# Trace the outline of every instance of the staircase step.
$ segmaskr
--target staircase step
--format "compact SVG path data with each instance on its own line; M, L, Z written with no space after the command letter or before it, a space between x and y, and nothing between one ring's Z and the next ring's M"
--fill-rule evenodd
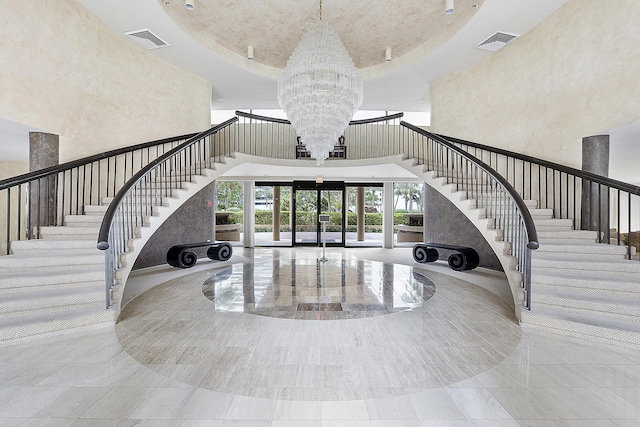
M127 200L135 200L135 204L145 204L149 206L162 206L167 205L167 198L175 198L178 196L172 197L148 197L143 195L139 195ZM109 206L115 197L103 197L101 200L102 203ZM136 205L128 207L134 211L138 210ZM126 203L131 203L130 201ZM144 210L144 207L141 208Z
M477 198L475 199L468 199L471 208L483 208L500 209L505 210L505 208L509 208L515 205L511 200L506 200L503 198L499 200L493 199L487 199ZM537 208L537 201L533 200L524 200L525 204L529 210Z
M0 302L0 319L5 319L11 317L16 313L23 312L29 312L34 313L36 310L67 306L70 311L80 305L96 303L105 304L105 294L104 283L102 286L78 287L71 289L59 289L45 293L23 292L8 294L3 294L3 298Z
M538 265L545 266L541 263L548 261L555 260L570 261L574 261L586 263L590 263L592 268L593 264L602 261L626 261L625 257L621 254L613 252L603 251L599 253L587 253L575 251L562 253L558 252L552 252L538 251L536 250L533 254L533 259L538 260ZM591 245L582 245L583 246L591 247ZM547 247L552 245L543 245ZM582 246L580 245L573 245L576 246Z
M534 223L537 229L547 229L544 231L552 231L561 229L568 230L572 230L573 226L573 221L569 219L548 219L534 218Z
M77 267L73 266L66 266L66 268L58 271L50 271L45 268L29 273L25 271L17 271L0 275L0 290L8 288L36 287L40 285L53 285L63 283L83 283L97 281L104 281L105 275L104 268L100 269L92 268L84 266Z
M98 226L101 224L103 216L95 215L65 215L64 222L65 226Z
M65 267L69 265L104 265L104 254L97 250L89 252L85 250L76 251L75 253L70 253L63 250L54 254L14 254L0 257L0 273L4 269L13 269L17 268L32 269L40 269L44 267Z
M627 253L627 246L621 246L595 243L591 244L583 244L577 245L557 243L550 243L542 245L536 250L535 254L550 253L554 253L563 254L567 253L582 254L590 254L594 255L603 254L613 254L618 255L623 260Z
M571 270L586 271L607 272L613 275L624 273L638 274L640 279L640 262L629 260L582 260L572 254L567 254L561 258L558 256L549 256L547 257L534 255L532 259L532 268L559 269L568 271Z
M49 226L41 227L40 232L41 239L97 239L99 230L99 226L96 225L91 227L59 226Z
M539 209L535 208L537 209L529 209L531 215L535 222L539 219L552 219L553 217L553 210L551 209Z
M84 206L84 211L85 215L99 215L104 216L108 208L108 205L88 205Z
M87 254L87 252L92 250L97 251L97 239L91 240L86 239L80 240L54 240L33 239L29 240L12 241L11 245L12 252L15 254L38 254L45 253L47 254L60 252L73 254L77 251Z
M640 280L633 275L623 276L614 276L607 272L591 271L587 270L581 271L560 271L543 270L539 271L533 271L532 278L532 286L533 292L537 292L538 286L551 292L558 291L566 293L569 292L581 293L581 292L615 296L619 293L629 294L640 293Z
M104 274L100 280L64 283L44 284L39 284L26 287L6 288L1 289L3 296L8 295L12 295L21 293L28 294L46 294L58 292L67 292L71 293L78 288L84 288L103 289L103 294L104 292L105 283Z
M542 231L538 232L538 236L540 244L560 244L564 243L579 244L592 244L596 243L597 237L597 232L585 230L559 230L557 231Z
M42 239L12 242L12 255L0 258L0 346L50 336L115 325L117 309L105 310L105 253L97 250L97 235L104 216L113 200L112 195L101 199L101 204L84 206L83 215L64 215L64 226L40 228ZM132 206L128 206L130 212L146 215L157 215L162 211L157 207L140 206L135 201L163 204L170 203L159 196L180 197L193 186L191 182L196 180L201 181L197 174L206 172L201 168L193 167L135 190ZM125 279L125 270L115 271L116 281ZM112 290L111 297L118 299L117 292ZM126 245L132 245L136 238L131 238Z
M560 310L562 314L571 313L588 316L595 316L640 323L640 301L637 299L633 299L627 302L617 298L612 297L589 295L551 294L536 292L531 295L532 305L536 308L543 306L550 310Z
M79 307L74 307L72 311L62 308L58 310L39 311L33 314L0 320L0 346L30 341L34 339L60 335L81 331L113 326L115 322L116 311L112 309L106 310L103 303L95 303Z
M155 203L151 205L145 205L141 206L137 204L132 206L130 205L126 206L127 212L129 214L137 214L142 213L143 215L154 216L158 215L159 212L158 207L163 206L169 206L169 199L165 198L162 203ZM104 205L105 209L104 210L105 214L111 200L107 200L110 202ZM88 213L87 216L98 215L98 213ZM105 215L102 212L101 217L102 219Z
M531 311L523 310L521 314L521 323L523 327L546 331L563 335L632 348L640 348L640 322L634 321L625 321L575 313L559 313L555 310L549 310L541 307L535 308Z

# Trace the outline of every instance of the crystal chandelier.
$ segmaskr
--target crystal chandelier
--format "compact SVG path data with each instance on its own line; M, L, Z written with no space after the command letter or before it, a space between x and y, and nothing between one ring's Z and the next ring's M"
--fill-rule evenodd
M338 35L329 24L322 21L322 0L320 0L320 21L309 27L289 59L278 82L278 101L300 138L318 164L323 164L363 101L363 82L358 71Z

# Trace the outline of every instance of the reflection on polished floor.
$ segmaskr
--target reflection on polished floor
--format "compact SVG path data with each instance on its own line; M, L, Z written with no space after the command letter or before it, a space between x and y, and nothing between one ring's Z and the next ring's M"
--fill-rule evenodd
M317 250L259 249L252 251L253 262L194 272L169 281L150 290L126 306L115 331L125 351L141 363L178 381L213 390L270 399L347 400L407 394L407 389L440 386L476 375L503 360L518 344L520 332L509 307L495 295L469 283L434 272L417 273L412 267L359 259L341 248L330 253L326 262L319 262ZM462 298L476 303L456 308L455 299ZM331 303L326 312L306 309ZM349 311L334 311L343 306ZM432 298L425 304L425 295Z
M127 284L142 289L157 284L127 305L115 329L84 332L0 348L0 426L216 426L339 427L339 426L637 426L640 419L640 353L626 349L519 328L513 316L513 307L497 296L505 282L499 275L479 269L465 274L451 271L444 263L416 266L411 260L411 249L332 249L330 259L336 263L331 286L341 291L336 260L344 260L346 266L367 260L374 270L378 264L393 263L413 270L435 284L435 293L421 304L388 314L344 319L291 319L246 313L243 294L228 299L241 298L226 306L232 310L217 309L214 302L203 295L203 283L229 267L254 265L253 282L268 283L271 279L267 265L286 265L291 259L311 261L319 252L314 249L238 250L228 263L200 262L190 271L161 266L136 273ZM254 289L254 299L278 306L275 288L261 292ZM310 271L295 277L305 277L317 298L317 283ZM385 292L365 290L367 295L385 304ZM394 286L393 301L400 301L406 285Z
M345 257L342 252L329 252L324 259L316 257L315 251L274 250L256 250L253 263L238 263L224 268L212 270L202 287L203 294L212 301L216 310L240 312L292 319L327 320L369 317L417 308L434 295L435 289L433 282L419 272L408 266Z

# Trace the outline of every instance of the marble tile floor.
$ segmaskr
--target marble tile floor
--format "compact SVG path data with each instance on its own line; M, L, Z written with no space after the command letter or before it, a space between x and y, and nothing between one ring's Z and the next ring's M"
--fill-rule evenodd
M311 250L269 249L257 249L252 252L250 262L241 262L188 275L182 281L190 292L194 283L202 283L202 293L214 303L203 307L208 311L235 311L280 318L318 320L352 319L381 315L418 308L435 294L435 284L418 270L406 265L360 259L350 254L355 251L331 250L318 260L315 248ZM171 282L166 285L174 292L181 282ZM151 299L173 299L177 296L156 296ZM199 295L193 294L194 304L201 299Z
M192 272L154 270L154 274L140 274L138 280L155 280L162 284L134 299L115 328L79 333L0 348L0 426L343 426L637 426L640 422L640 355L637 351L522 329L515 322L509 304L484 288L501 293L500 275L480 270L466 274L451 272L445 264L425 267L423 273L437 285L434 296L416 309L366 318L317 321L275 318L239 312L209 311L210 320L194 328L211 302L202 293L202 281L188 289L189 277L212 267L200 262ZM410 264L405 256L410 251L378 249L346 253L361 257ZM411 384L416 366L429 371L432 383ZM180 300L157 300L170 295L174 287ZM200 335L197 328L213 328L210 335ZM231 261L246 262L248 257L239 253ZM473 321L461 315L470 310L477 316ZM497 345L500 351L488 352L488 345ZM227 379L240 376L236 385ZM229 353L215 352L217 346Z

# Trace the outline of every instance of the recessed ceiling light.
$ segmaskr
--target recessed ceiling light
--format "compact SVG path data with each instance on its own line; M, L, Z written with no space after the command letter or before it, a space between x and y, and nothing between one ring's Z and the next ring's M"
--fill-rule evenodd
M221 102L227 101L226 100L226 98L222 97L218 97L217 100Z
M426 100L424 99L419 99L417 102L420 104L426 103Z

